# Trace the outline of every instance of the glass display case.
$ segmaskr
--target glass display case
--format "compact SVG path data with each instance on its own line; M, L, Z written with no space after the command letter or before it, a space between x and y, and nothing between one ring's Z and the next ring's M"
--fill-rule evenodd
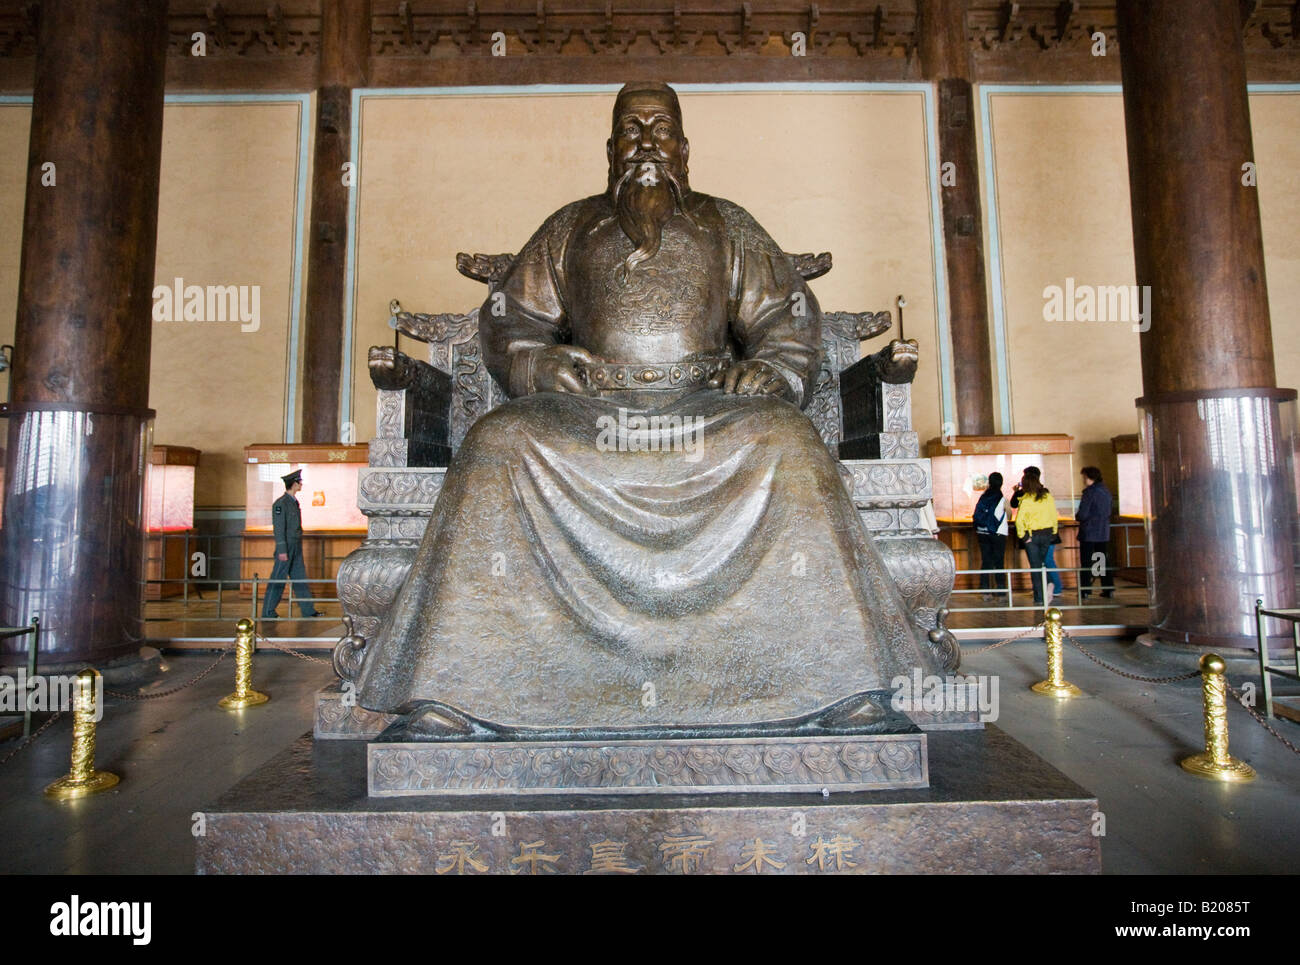
M275 556L271 506L286 491L282 477L295 470L302 470L303 489L296 495L301 511L304 538L303 553L309 580L334 580L341 560L364 539L368 522L357 506L359 471L368 464L368 445L266 444L245 447L246 483L245 527L242 540L241 581L241 595L252 595L251 578L256 575L263 579L269 577ZM333 587L316 581L311 587L317 596L334 596Z
M144 513L146 533L146 574L145 597L148 601L179 595L184 588L182 581L187 577L189 554L188 535L193 533L195 480L201 450L179 446L155 445L151 448L145 474L144 497Z
M932 461L934 485L934 505L936 516L941 524L962 525L970 523L975 506L988 483L988 476L996 471L1004 476L1004 492L1010 497L1013 486L1018 483L1025 467L1035 465L1041 469L1043 484L1052 492L1062 518L1072 517L1077 501L1077 486L1073 466L1073 438L1063 434L1040 435L960 436L929 440L925 453Z
M1067 434L1013 434L985 436L959 436L930 439L924 452L932 461L934 510L940 526L940 538L952 548L959 570L978 570L982 561L972 525L974 508L988 484L989 474L999 472L1004 477L1003 492L1009 500L1027 465L1039 466L1043 483L1053 493L1060 518L1059 533L1063 542L1055 548L1054 561L1060 569L1077 567L1077 526L1073 521L1078 485L1073 464L1073 438ZM1017 549L1014 539L1009 539L1005 568L1026 567L1025 556ZM979 584L977 575L959 576L957 588L968 589ZM1027 575L1019 574L1013 585L1019 588L1028 587ZM1061 573L1067 587L1075 585L1074 573Z
M1141 519L1147 515L1145 506L1146 476L1144 459L1140 449L1138 433L1115 436L1111 439L1117 465L1117 476L1116 485L1120 516Z
M1115 436L1111 440L1117 466L1115 485L1120 514L1111 527L1112 549L1117 575L1130 582L1147 584L1147 490L1148 480L1145 458L1140 449L1140 438L1137 433Z
M144 501L146 529L149 533L184 532L193 530L195 477L201 450L185 447L155 445L152 449L149 463L146 468Z
M295 470L302 470L303 488L298 495L304 532L366 532L367 520L357 507L357 485L359 470L368 464L367 446L322 447L318 445L288 445L273 447L252 446L245 449L246 475L246 530L252 532L272 532L272 505L285 491L282 477Z

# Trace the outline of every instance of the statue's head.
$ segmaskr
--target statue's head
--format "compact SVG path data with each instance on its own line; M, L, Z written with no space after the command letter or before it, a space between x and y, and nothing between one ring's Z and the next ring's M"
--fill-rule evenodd
M663 82L626 84L618 94L614 105L612 132L606 148L609 164L609 196L624 232L637 247L624 266L629 270L656 253L660 244L663 227L676 211L681 211L689 191L687 162L690 148L682 129L680 105L675 91Z

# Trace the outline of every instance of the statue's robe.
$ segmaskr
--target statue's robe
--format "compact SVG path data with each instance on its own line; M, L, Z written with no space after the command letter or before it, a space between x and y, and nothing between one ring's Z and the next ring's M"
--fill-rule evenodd
M368 652L358 679L361 706L403 713L430 699L503 724L598 726L755 722L805 714L857 691L888 688L894 675L939 671L939 661L910 617L841 480L835 460L800 407L808 402L819 365L821 312L790 260L742 208L698 193L666 224L660 251L621 280L619 270L632 248L604 195L561 208L528 242L479 313L480 339L487 368L513 398L475 422L454 459L409 577ZM627 367L599 375L610 387L593 396L549 392L527 395L527 349L568 342ZM785 398L740 396L705 387L702 380L717 358L764 358L786 376ZM655 365L672 387L618 388ZM660 422L638 433L638 416Z

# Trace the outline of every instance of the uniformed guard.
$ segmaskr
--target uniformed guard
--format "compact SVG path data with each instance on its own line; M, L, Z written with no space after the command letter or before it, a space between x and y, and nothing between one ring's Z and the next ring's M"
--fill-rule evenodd
M295 495L302 489L302 470L296 470L282 477L287 491L274 502L272 512L276 559L271 574L262 610L262 619L278 619L277 608L284 591L285 579L293 581L295 599L304 617L315 617L321 615L314 607L313 596L307 583L302 547L301 511Z

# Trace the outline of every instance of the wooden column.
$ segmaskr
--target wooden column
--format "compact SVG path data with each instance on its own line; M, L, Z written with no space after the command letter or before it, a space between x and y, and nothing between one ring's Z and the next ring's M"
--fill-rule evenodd
M302 443L334 443L340 441L339 408L345 310L347 222L350 189L343 181L344 165L350 158L351 99L353 87L364 86L370 50L370 0L323 0L319 82L316 93L317 106L313 166L310 235L308 258L302 405Z
M4 624L17 625L42 617L41 661L45 664L103 663L134 651L142 644L143 473L148 441L151 301L154 277L166 38L166 0L45 0L40 9L8 434L0 588ZM4 646L7 661L27 648L22 638Z
M1295 392L1276 388L1257 191L1243 166L1254 163L1239 0L1119 0L1117 14L1121 52L1137 284L1150 287L1150 328L1140 336L1144 398L1137 400L1143 416L1142 442L1150 479L1150 563L1152 570L1152 632L1158 640L1205 646L1254 647L1253 602L1259 596L1271 607L1293 607L1295 600L1292 539L1296 512L1289 420L1279 411L1294 404Z
M919 45L924 76L935 83L938 96L939 159L942 169L951 162L950 176L940 178L951 339L953 351L958 435L990 435L994 433L994 398L988 322L978 164L969 50L965 34L966 0L925 0L920 9Z

